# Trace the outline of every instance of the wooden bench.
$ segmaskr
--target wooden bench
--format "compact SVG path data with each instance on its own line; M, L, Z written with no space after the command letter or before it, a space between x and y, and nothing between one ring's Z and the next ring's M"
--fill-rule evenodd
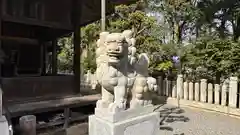
M89 105L95 105L97 100L100 99L100 95L98 94L96 94L94 95L81 96L77 95L70 97L60 99L48 100L47 100L36 102L24 103L20 104L16 104L8 105L7 108L11 116L12 117L16 117L25 115L32 114L40 113L53 111L60 110L67 108L79 107ZM5 112L7 111L3 109L3 114L7 113Z

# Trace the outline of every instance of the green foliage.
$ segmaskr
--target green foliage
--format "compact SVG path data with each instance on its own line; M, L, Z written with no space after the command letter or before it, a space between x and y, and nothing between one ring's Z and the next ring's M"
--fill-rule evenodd
M160 12L164 17L164 21L168 24L171 30L169 32L171 36L171 42L179 44L180 43L181 43L184 38L183 35L186 30L190 30L192 31L195 26L191 24L193 24L200 18L201 14L200 10L197 8L196 7L194 2L193 1L185 0L153 0L149 1L149 6L152 10L156 12Z
M60 45L60 51L58 55L58 69L61 71L67 71L71 72L73 68L73 42L72 37L67 37L59 39L58 44L59 47Z
M85 57L82 64L84 69L84 73L87 73L88 70L90 70L92 74L93 73L95 72L97 67L96 64L96 62L95 58L96 60L95 50L96 49L92 48L90 49L89 49L87 53L87 57Z
M159 52L161 48L160 47L160 40L158 40L158 35L152 33L152 30L153 31L159 28L156 19L147 15L147 13L143 11L143 3L139 2L138 3L127 6L128 5L121 5L116 7L115 12L115 13L107 17L108 22L107 23L107 31L112 32L121 32L127 29L130 29L134 31L134 36L136 39L136 46L138 51L137 53L147 52L150 55L155 52ZM95 56L96 42L98 38L100 31L100 24L99 22L95 22L86 26L81 29L82 33L82 45L87 52L86 54L87 54L84 58L82 64L85 72L90 69L93 73L96 69Z
M188 74L192 79L201 78L210 78L218 73L223 77L227 77L233 75L239 75L240 67L240 56L238 52L240 51L240 42L237 40L240 36L240 4L239 0L190 0L151 0L146 3L140 2L130 5L121 5L116 7L115 12L111 15L107 16L106 30L110 32L122 32L123 30L130 29L134 31L134 35L136 39L136 46L138 53L146 52L151 57L150 70L153 71L158 70L166 72L176 70L175 64L171 57L176 56L180 56L181 64L184 73ZM85 72L90 69L93 73L96 68L95 57L96 41L98 38L100 31L100 22L96 22L81 28L82 34L82 49L86 50L86 55L82 61ZM59 55L61 69L71 69L72 61L72 39L62 39L58 42L62 49ZM164 20L160 23L156 18L149 16L147 10L151 13L162 13ZM233 32L229 31L229 27L232 27ZM188 42L187 46L184 42ZM230 26L227 25L231 22Z
M167 61L163 62L157 65L157 69L164 71L168 71L166 70L173 68L173 62L171 61Z
M107 26L107 30L111 32L122 32L123 30L130 29L134 32L134 36L136 39L136 43L137 53L147 53L150 57L151 61L150 66L150 71L159 70L166 70L170 68L171 68L171 66L167 66L169 63L165 64L166 66L157 66L162 63L164 63L162 65L166 62L165 61L154 58L156 54L161 55L162 51L162 37L164 36L160 35L163 28L163 27L159 25L156 19L156 18L149 16L143 7L144 4L140 2L136 3L138 4L133 4L129 6L125 5L121 5L116 7L116 11L115 14L109 17L109 23Z
M191 45L191 48L185 52L185 54L183 57L183 62L185 67L193 69L192 72L196 72L194 74L198 76L205 77L214 76L218 73L221 73L222 77L226 78L232 75L240 75L238 72L240 69L240 54L238 53L240 50L240 43L233 42L233 41L229 39L224 39L226 40L220 39L206 38L204 39L198 40L195 44Z
M95 46L96 41L98 38L100 31L100 23L98 22L94 23L92 23L86 26L81 28L81 44L83 47L84 48L90 48Z
M99 22L95 22L95 23L90 24L86 26L81 29L82 41L81 45L82 43L83 48L86 52L86 56L83 56L82 64L84 72L85 73L89 70L93 73L95 72L96 68L96 57L95 53L96 45L96 41L98 40L100 31L100 24Z

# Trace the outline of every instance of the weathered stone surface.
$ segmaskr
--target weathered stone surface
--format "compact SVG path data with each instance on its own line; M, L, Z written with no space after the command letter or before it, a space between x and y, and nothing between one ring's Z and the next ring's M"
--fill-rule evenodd
M94 115L90 116L89 119L89 135L157 135L159 131L158 130L159 121L160 117L159 112L153 112L144 115L140 115L132 118L117 122L110 122Z
M200 90L201 88L200 93L200 101L203 102L207 102L207 80L205 79L201 79L201 83Z
M214 99L215 103L215 104L219 105L220 103L220 85L219 84L215 84L214 87L214 93L215 91L214 95L215 101Z
M198 82L195 82L195 87L194 85L195 94L194 92L195 96L195 101L200 101L200 87Z
M172 97L175 98L177 97L177 90L176 81L173 81L172 84L173 84L172 91Z
M143 115L150 113L152 113L154 111L155 107L152 105L147 105L149 106L142 107L131 109L126 110L121 112L115 113L110 112L106 109L101 109L95 108L95 116L96 116L104 120L111 122L118 122L133 118L138 116Z
M141 53L136 57L135 39L131 30L126 30L121 33L112 33L104 32L100 34L100 38L97 43L98 47L96 51L96 59L97 66L96 77L98 82L101 86L102 94L102 99L97 101L95 111L95 115L89 117L89 135L142 135L140 134L149 135L155 135L157 130L157 126L159 123L159 113L154 112L154 107L152 104L152 94L158 90L157 85L157 80L154 78L149 76L148 72L148 68L150 61L146 53Z
M183 75L178 75L177 80L177 93L179 98L183 99L184 97L183 84Z
M97 42L96 57L97 68L96 73L96 77L98 82L101 86L102 94L102 99L97 102L96 107L100 109L104 109L108 108L112 112L116 113L128 109L126 105L130 104L130 108L136 108L140 106L146 106L152 104L152 92L157 92L157 83L156 79L148 75L148 67L150 60L146 53L141 53L136 57L135 39L131 30L126 30L121 33L115 33L103 32L100 34L100 38ZM132 95L129 100L128 95Z
M3 135L9 135L9 129L7 120L5 116L0 116L0 134Z
M189 100L193 100L194 98L194 89L193 82L189 82Z
M189 86L187 81L185 82L184 83L184 99L187 100L189 99Z
M208 103L213 103L213 87L212 83L209 83L208 86Z
M223 84L222 86L222 90L221 95L222 93L221 97L222 95L221 100L221 105L226 106L227 102L227 93L229 89L229 79L226 79Z
M236 77L230 77L229 88L229 106L235 108L237 107L237 99L238 85L238 78Z

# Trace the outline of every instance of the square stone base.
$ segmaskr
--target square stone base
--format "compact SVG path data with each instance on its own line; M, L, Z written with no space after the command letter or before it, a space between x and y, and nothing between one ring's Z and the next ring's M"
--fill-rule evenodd
M113 122L110 121L102 118L95 115L90 116L89 119L89 135L157 135L157 134L159 131L159 121L160 117L159 112L152 112L150 113L141 115L127 119L121 121Z
M9 135L9 129L7 120L5 116L0 116L0 134L3 135Z

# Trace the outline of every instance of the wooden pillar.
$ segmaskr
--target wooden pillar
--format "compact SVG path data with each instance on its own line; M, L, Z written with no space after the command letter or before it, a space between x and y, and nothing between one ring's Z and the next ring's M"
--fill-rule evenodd
M80 48L81 40L80 22L81 14L81 6L82 6L79 0L72 0L73 7L72 22L72 23L74 27L74 54L73 67L75 86L75 90L73 90L77 93L80 93L81 75L81 68L80 64L81 54L81 46Z
M65 108L64 111L64 118L65 120L63 128L66 129L67 129L69 125L69 122L70 118L69 120L71 110L69 109L71 108Z
M39 44L41 45L41 53L40 51L41 55L40 53L41 59L41 73L42 75L46 75L46 44L44 43Z
M46 43L42 43L41 49L42 49L41 53L42 63L42 74L45 75L46 75L46 64L47 66L46 59L46 54L47 52Z
M1 37L3 33L2 32L2 12L3 14L2 10L4 5L3 4L3 0L0 0L0 37ZM0 64L0 78L2 75L2 67L1 69L2 63L1 65L2 61L1 59ZM0 49L2 49L2 42L0 39ZM3 55L1 54L0 54L1 57ZM0 53L1 53L1 52L0 51Z
M3 7L2 9L3 5L3 0L0 0L0 38L2 35L2 11ZM3 99L2 94L3 92L2 87L2 83L0 79L0 116L1 118L2 114L2 109L3 111L2 107L3 109L2 104L2 97ZM0 60L0 74L0 78L2 77L2 64L3 60ZM0 39L0 49L2 49L2 42ZM3 54L0 54L0 57L3 55ZM0 53L2 53L2 51L0 51ZM1 59L3 58L0 58Z
M55 40L52 40L52 73L53 75L57 75L57 39L53 39Z

